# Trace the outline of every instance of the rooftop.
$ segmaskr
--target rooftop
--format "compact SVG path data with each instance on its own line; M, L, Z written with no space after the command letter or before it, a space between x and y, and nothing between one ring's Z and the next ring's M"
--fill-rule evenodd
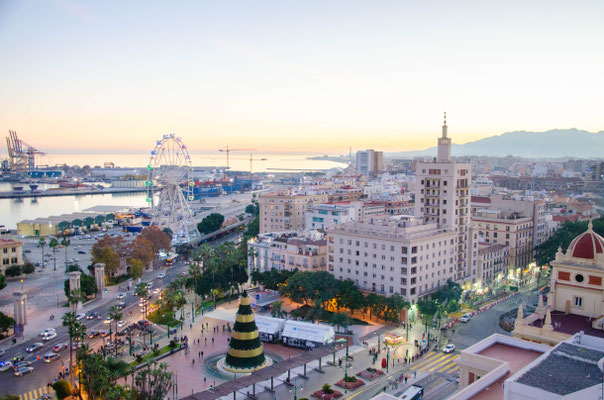
M546 358L523 374L517 381L517 382L563 396L572 393L591 387L602 382L602 372L597 365L597 361L604 357L604 352L589 348L568 343L560 343Z
M592 328L592 320L588 317L572 314L565 315L563 312L557 311L552 311L551 314L552 320L552 324L555 330L564 333L571 335L581 331L588 335L597 337L604 338L604 331ZM532 323L531 326L542 327L544 320L540 319Z

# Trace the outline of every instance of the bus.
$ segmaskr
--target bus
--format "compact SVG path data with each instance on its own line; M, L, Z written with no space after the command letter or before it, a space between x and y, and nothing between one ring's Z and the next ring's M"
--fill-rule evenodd
M424 394L424 390L422 386L416 385L411 385L399 398L399 399L404 400L418 400L422 399Z

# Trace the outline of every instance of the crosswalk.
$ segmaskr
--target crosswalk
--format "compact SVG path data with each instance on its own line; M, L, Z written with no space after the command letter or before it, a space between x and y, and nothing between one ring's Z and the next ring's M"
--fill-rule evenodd
M426 357L416 364L411 367L411 370L418 371L434 372L453 373L457 372L459 369L455 361L460 355L452 353L447 354L440 352L430 352Z
M52 394L54 393L54 389L47 387L49 386L44 386L19 395L19 400L36 400L41 398L45 394Z

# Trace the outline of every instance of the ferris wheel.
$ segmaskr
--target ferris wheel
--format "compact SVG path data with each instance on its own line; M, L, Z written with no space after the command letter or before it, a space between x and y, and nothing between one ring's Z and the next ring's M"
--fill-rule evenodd
M147 188L147 201L152 209L153 216L151 224L161 229L168 228L173 232L173 242L188 242L194 237L199 236L188 202L193 199L192 190L193 182L188 180L191 173L191 158L185 145L180 138L170 134L156 141L156 146L151 152L149 163L147 167L148 173L146 184ZM157 197L157 204L154 203Z

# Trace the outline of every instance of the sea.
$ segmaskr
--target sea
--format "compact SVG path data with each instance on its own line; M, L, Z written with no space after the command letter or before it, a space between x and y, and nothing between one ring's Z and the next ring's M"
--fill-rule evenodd
M7 229L16 229L17 223L23 220L79 212L91 207L99 205L109 205L131 207L143 207L147 205L145 193L129 193L127 194L103 194L15 199L0 199L0 225ZM316 160L307 158L315 155L267 154L252 154L252 172L278 172L278 170L324 170L334 168L345 168L346 164L325 160ZM117 167L145 167L149 162L149 157L141 154L55 154L38 157L37 165L47 165L51 166L64 163L71 166L75 165L102 166L107 162L112 162ZM191 154L192 165L222 169L226 164L226 158L224 154ZM250 155L232 152L230 156L229 164L231 170L250 171ZM12 183L0 182L0 192L12 191ZM50 184L40 184L38 189L42 190L59 186Z

